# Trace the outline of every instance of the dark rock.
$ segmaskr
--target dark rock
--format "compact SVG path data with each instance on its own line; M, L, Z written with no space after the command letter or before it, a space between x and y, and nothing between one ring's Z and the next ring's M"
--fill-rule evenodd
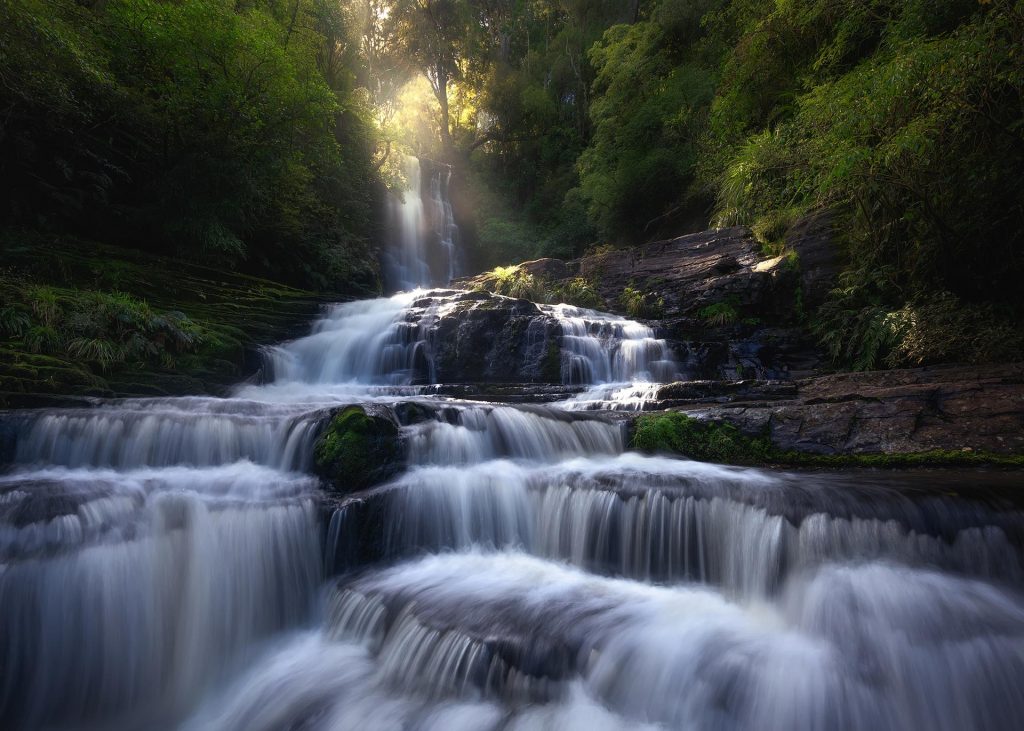
M795 252L798 256L803 302L808 311L814 312L825 300L835 285L842 266L842 262L834 235L834 214L826 209L813 212L797 221L785 234L785 241L788 249Z
M540 277L549 280L559 280L568 278L575 275L576 267L562 260L553 258L543 258L526 262L519 265L521 270L536 277Z
M447 384L543 382L556 383L560 381L560 327L555 318L541 311L534 303L479 291L469 292L439 290L425 295L415 303L408 315L410 332L425 343L424 359L418 366L415 380L419 383L443 383Z
M610 312L627 315L627 298L636 318L637 301L647 304L645 317L656 317L660 336L669 340L688 379L774 379L804 376L820 367L820 355L811 335L806 330L800 305L801 273L787 257L766 258L748 229L736 227L698 233L627 249L608 251L567 262L546 258L520 264L520 270L546 281L554 292L579 275L590 281ZM800 238L812 264L819 259L809 244L822 239L824 223L818 222L819 239ZM489 288L487 274L457 282L458 286ZM532 368L525 380L545 380L541 368ZM514 358L518 355L500 347L494 354ZM622 297L627 287L633 290L631 298ZM510 373L496 380L516 380ZM714 312L728 314L716 318Z
M713 264L712 269L716 274L728 274L736 271L742 268L742 266L732 255L725 255L721 257Z
M335 413L316 441L314 452L315 472L336 490L344 493L358 491L383 482L403 469L405 460L398 426L389 412L361 406L348 406Z
M585 386L553 383L501 383L499 384L441 384L433 386L430 390L430 394L498 403L549 403L563 400L584 390Z
M735 393L728 403L712 402L724 387L707 387L704 403L696 401L679 409L733 425L749 436L768 435L775 450L828 455L904 454L954 450L979 451L1001 455L1024 455L1024 363L992 366L958 366L830 375L796 381L794 393L751 390L746 393ZM673 384L662 389L667 397L700 393L692 384Z

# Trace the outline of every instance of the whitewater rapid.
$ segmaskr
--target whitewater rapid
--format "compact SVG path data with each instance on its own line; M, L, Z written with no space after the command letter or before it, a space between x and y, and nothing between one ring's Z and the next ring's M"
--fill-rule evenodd
M615 316L563 306L545 308L562 330L562 381L587 388L571 401L547 405L500 405L428 396L433 345L424 324L455 312L452 294L415 292L328 308L309 335L267 350L264 382L241 384L232 397L105 400L92 406L0 414L6 465L0 484L0 727L15 729L467 729L780 729L1015 729L1024 715L1024 525L1011 474L992 487L986 475L779 473L629 453L626 426L613 412L652 399L654 385L679 375L669 347L650 327ZM406 469L389 482L355 494L329 492L311 472L315 439L339 405L354 403L382 408L400 423Z

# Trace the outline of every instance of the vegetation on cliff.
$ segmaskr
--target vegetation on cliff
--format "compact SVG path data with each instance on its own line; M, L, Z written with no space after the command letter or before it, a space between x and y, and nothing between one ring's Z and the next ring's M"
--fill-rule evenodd
M1 391L12 393L124 393L207 390L205 382L238 379L244 344L265 339L264 325L279 293L285 313L291 300L310 300L309 290L342 295L377 291L376 266L370 244L374 231L374 133L366 96L354 87L354 62L343 42L346 18L337 5L319 0L237 2L139 0L13 0L0 4L0 343L6 356ZM234 271L287 283L238 279ZM251 294L263 289L265 304L254 304Z
M1018 178L1024 166L1024 5L1018 0L791 0L252 0L11 0L0 9L0 228L25 245L43 240L93 253L92 241L338 294L377 289L373 246L383 240L376 202L387 185L402 188L401 156L410 152L455 165L453 195L471 264L481 270L543 256L571 257L727 223L749 225L772 255L784 254L785 231L811 211L832 211L834 248L845 269L830 297L805 314L836 365L861 369L952 361L999 361L1023 357L1024 204ZM110 338L93 348L88 328L65 338L99 363L187 355ZM5 273L5 307L33 302L35 288L55 284L37 270ZM658 317L658 295L638 284L620 302L645 317ZM512 275L497 284L518 296L553 293L547 284ZM72 299L97 303L121 290L84 283ZM5 329L8 346L34 327L12 310ZM593 282L581 281L565 295L594 306ZM725 308L706 314L710 322L730 319ZM186 309L148 305L157 316ZM97 265L119 258L108 252L95 257Z
M49 395L99 396L198 393L222 390L256 367L249 357L258 345L276 341L301 327L317 312L323 298L313 293L267 280L89 241L22 235L0 239L0 253L5 265L0 274L0 406L34 403Z
M690 0L482 2L475 0L375 1L371 4L413 14L443 10L462 29L460 39L407 29L449 71L448 105L432 150L461 165L478 216L475 256L482 268L545 256L572 257L596 245L627 246L716 224L749 225L775 255L790 224L822 207L834 211L835 250L846 268L828 302L807 314L837 366L867 368L940 362L1005 360L1022 357L1024 208L1017 179L1023 166L1024 5L1014 0L956 0L940 3L887 0Z

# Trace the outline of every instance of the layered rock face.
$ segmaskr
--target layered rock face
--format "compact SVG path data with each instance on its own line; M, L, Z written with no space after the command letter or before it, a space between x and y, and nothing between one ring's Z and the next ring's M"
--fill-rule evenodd
M749 384L729 395L726 403L709 404L707 399L696 398L675 408L734 425L748 435L766 435L777 450L825 454L902 454L944 450L979 451L1007 455L1024 453L1024 364L929 368L827 375L786 384ZM681 383L664 387L662 397L679 396Z
M492 295L485 292L436 291L416 300L408 311L407 322L417 327L417 337L424 341L426 357L416 377L416 382L446 384L485 383L559 383L561 365L558 341L561 333L556 319L531 302Z
M670 341L687 379L788 378L811 374L821 363L813 341L802 326L801 289L804 285L801 272L787 257L766 258L748 229L733 227L683 236L630 249L609 251L570 261L543 259L519 264L517 272L548 284L557 293L578 277L588 281L604 301L602 310L641 318L652 317L658 333ZM487 274L456 281L454 285L471 289L489 287ZM822 266L813 282L816 291L828 286L834 272ZM819 244L826 238L821 223L813 231ZM811 242L809 235L797 234L800 242ZM807 252L821 259L819 248Z
M787 321L792 315L793 289L800 278L780 259L766 259L749 230L740 226L692 234L628 249L613 250L568 261L541 259L520 264L519 270L554 284L580 276L590 281L604 300L608 311L626 315L622 296L627 287L662 298L661 317L668 320L697 314L708 306L728 301L742 311L754 313L768 321ZM453 285L471 289L483 285L486 275L456 280Z
M520 264L518 271L550 284L553 290L583 276L603 298L609 311L627 311L627 289L657 303L657 319L648 321L671 347L678 366L679 380L659 387L643 405L644 410L673 409L736 427L744 434L767 440L775 451L820 455L916 454L946 450L1008 455L1024 454L1024 365L928 368L823 375L824 365L806 326L804 307L813 312L834 285L840 263L830 239L833 222L825 211L796 224L787 234L787 248L797 253L799 265L784 257L766 258L747 229L732 228L703 232L628 250L611 251L571 261L544 259ZM514 402L517 395L476 389L474 397ZM486 275L457 283L467 287L487 286Z

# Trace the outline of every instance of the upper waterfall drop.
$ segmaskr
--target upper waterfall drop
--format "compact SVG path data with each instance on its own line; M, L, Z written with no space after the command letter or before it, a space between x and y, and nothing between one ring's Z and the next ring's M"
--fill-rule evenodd
M450 166L430 163L426 170L418 157L408 155L404 160L404 171L408 187L401 196L392 194L389 199L390 215L392 230L390 246L384 255L385 280L388 289L394 291L408 291L419 287L446 286L459 274L458 229L449 195L452 173Z

